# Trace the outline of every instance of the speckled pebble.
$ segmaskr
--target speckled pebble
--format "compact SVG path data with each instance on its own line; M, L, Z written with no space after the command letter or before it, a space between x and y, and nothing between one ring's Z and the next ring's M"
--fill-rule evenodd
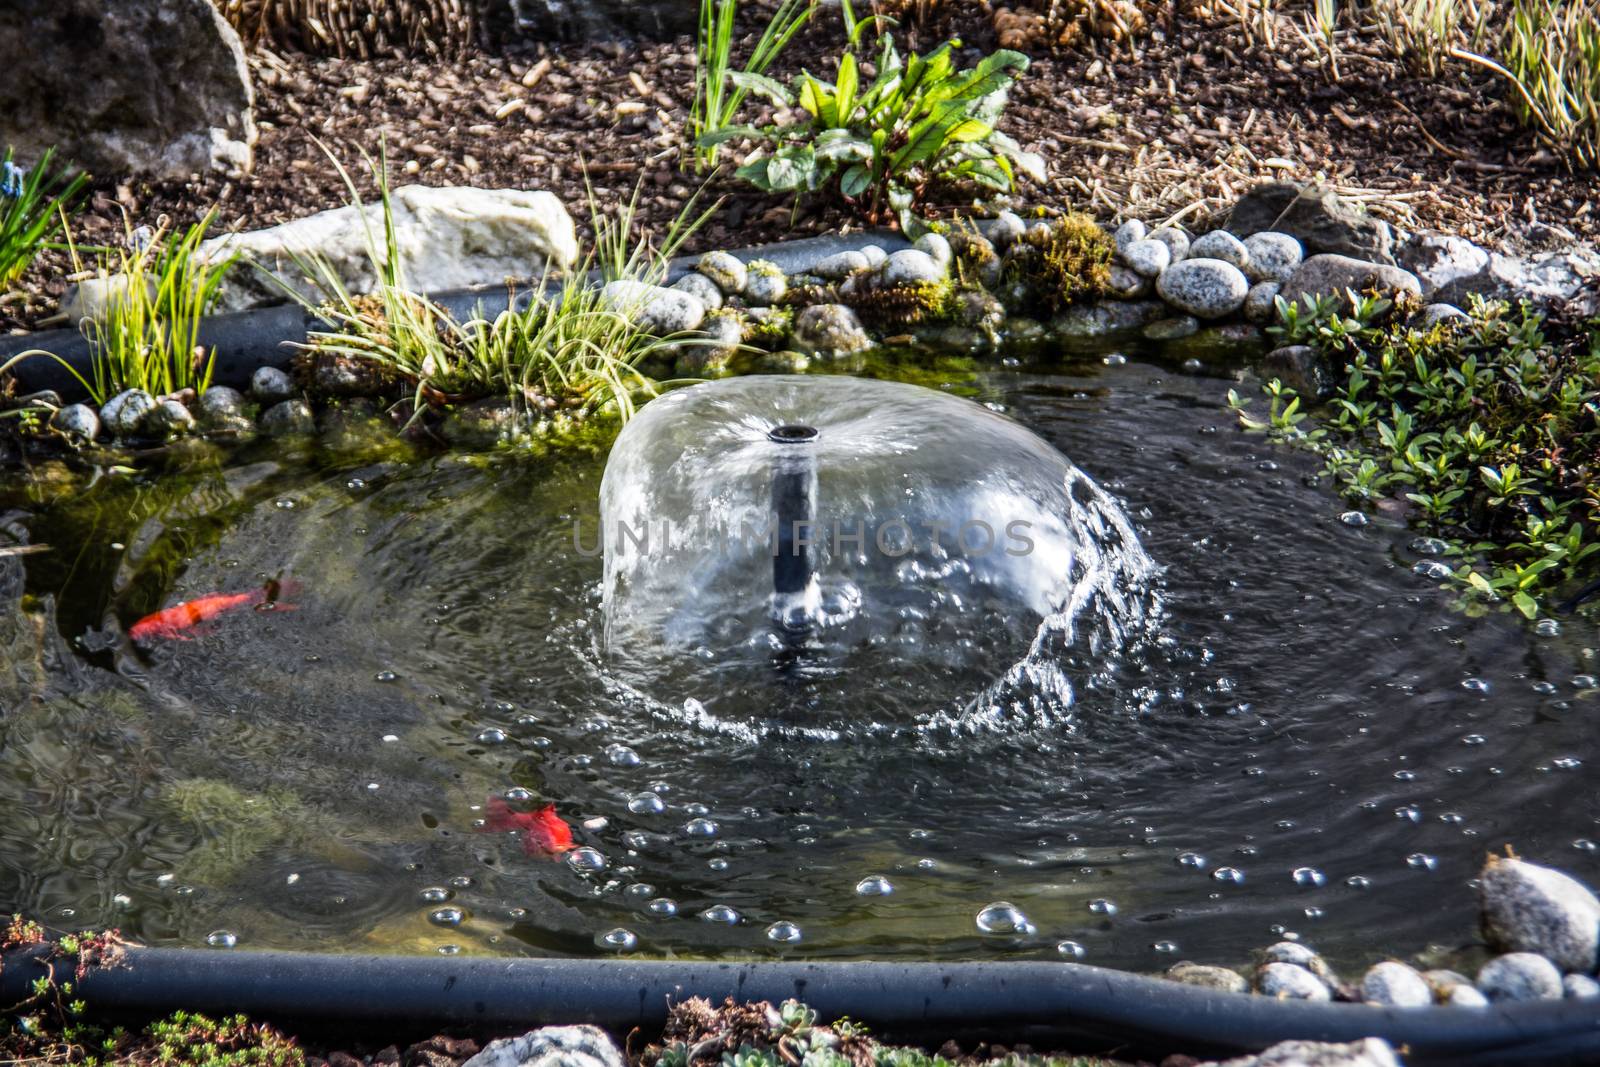
M100 427L100 419L94 410L86 404L75 403L59 408L51 417L49 425L60 432L82 440L92 440L99 435Z
M1147 229L1145 223L1136 219L1131 219L1121 224L1113 233L1114 244L1118 252L1124 252L1129 245L1144 239L1147 235Z
M1144 277L1155 278L1171 264L1171 252L1169 246L1161 242L1145 239L1130 243L1121 254L1128 267Z
M1227 230L1215 230L1197 238L1192 242L1189 252L1190 258L1219 260L1230 264L1244 272L1250 262L1250 254L1244 243Z
M1210 257L1191 257L1169 267L1157 279L1157 291L1166 302L1180 310L1204 319L1219 318L1233 313L1242 306L1249 291L1249 284L1243 273L1233 264Z
M261 366L253 374L251 380L251 391L255 398L263 403L272 403L290 398L295 392L294 383L288 374L279 368L268 366Z
M672 289L687 293L697 299L709 310L714 310L722 307L724 302L724 292L717 283L703 273L691 272L686 274L671 286Z
M1271 281L1281 283L1286 281L1303 260L1304 254L1300 241L1290 235L1272 231L1262 231L1250 236L1241 243L1247 255L1243 268L1252 281L1259 282Z
M1498 957L1488 963L1479 971L1476 982L1478 989L1492 1001L1524 1001L1562 998L1564 994L1562 974L1549 959L1531 952L1516 952Z
M1281 999L1317 1001L1331 1001L1331 994L1327 985L1310 971L1301 966L1285 962L1270 962L1261 967L1257 977L1258 987L1263 994Z
M713 251L703 255L696 264L696 270L715 285L722 295L735 296L742 294L745 288L748 274L746 264L730 253L723 251ZM721 306L720 300L714 305L706 302L708 306Z
M145 419L145 424L151 433L162 435L176 435L190 432L194 429L196 421L193 415L185 405L177 400L169 399L158 402Z
M1167 245L1170 253L1170 262L1175 263L1187 258L1190 252L1192 242L1190 236L1184 231L1175 227L1167 226L1151 231L1146 238Z
M1543 955L1565 972L1594 973L1600 948L1600 900L1583 884L1559 871L1518 859L1491 856L1479 876L1479 895L1484 927L1490 943L1498 949Z
M810 273L826 280L840 280L854 273L872 268L872 264L867 255L858 250L848 250L828 256L813 264Z
M777 304L786 294L788 285L786 277L781 269L769 261L757 260L749 263L744 293L745 298L752 306L765 307Z
M1367 1003L1395 1007L1423 1007L1433 1002L1432 991L1423 976L1406 964L1386 960L1371 967L1362 978L1360 988L1362 1000Z
M1243 309L1247 321L1259 324L1272 323L1276 318L1276 299L1281 291L1281 283L1276 281L1263 281L1251 286L1246 296Z
M130 389L114 396L100 409L99 418L102 426L114 436L119 437L130 436L139 432L146 417L156 406L154 398L144 390Z
M236 390L228 386L212 385L196 400L196 410L201 419L214 419L223 416L236 416L242 413L245 401L243 396Z

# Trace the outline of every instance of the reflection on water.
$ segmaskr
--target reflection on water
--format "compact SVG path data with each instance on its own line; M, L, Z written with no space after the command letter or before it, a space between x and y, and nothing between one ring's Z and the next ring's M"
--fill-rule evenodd
M1505 843L1592 881L1600 877L1600 799L1586 783L1596 753L1596 632L1580 618L1531 630L1506 617L1464 618L1414 565L1413 535L1382 517L1354 527L1327 492L1304 484L1309 462L1236 433L1218 403L1221 386L1138 354L1109 366L1096 351L1069 365L1000 367L971 376L966 387L1081 462L1125 507L1160 574L1161 626L1121 657L1066 650L1055 665L1075 680L1073 722L890 738L841 726L835 738L727 735L695 718L693 704L734 715L713 669L681 671L685 712L670 716L602 651L601 561L573 550L573 522L595 523L603 456L321 458L308 465L252 451L181 477L116 482L0 515L52 553L0 560L0 803L0 904L61 926L115 925L146 942L424 952L918 958L1071 958L1149 970L1182 957L1232 962L1285 928L1350 961L1466 945L1473 931L1470 879L1484 852ZM136 649L123 635L141 616L210 593L249 589L282 574L302 585L292 608L216 618L193 637ZM552 801L579 847L555 857L527 854L515 834L483 832L486 801L498 795L523 812ZM964 700L931 671L907 669L873 686L923 714Z

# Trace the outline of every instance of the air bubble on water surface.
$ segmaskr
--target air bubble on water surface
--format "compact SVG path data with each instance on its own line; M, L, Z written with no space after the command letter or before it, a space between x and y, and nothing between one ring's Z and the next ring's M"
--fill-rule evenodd
M1086 954L1085 946L1075 940L1063 940L1057 944L1057 953L1065 958L1076 960L1084 958Z
M655 792L642 792L633 795L628 802L628 810L635 814L659 814L665 810L665 803Z
M980 931L987 934L1032 934L1036 929L1019 907L1009 902L999 901L986 906L977 913L976 924Z
M604 932L596 937L596 943L599 947L621 952L633 951L638 945L638 937L632 931L619 927Z
M1311 867L1298 867L1292 873L1292 878L1296 885L1309 888L1317 888L1326 884L1326 876L1321 870Z
M1228 884L1242 884L1245 879L1243 872L1233 867L1218 867L1212 874L1214 880Z
M569 853L567 857L567 864L573 870L581 873L602 871L608 864L603 854L591 847L582 846Z
M894 887L888 878L882 875L870 875L860 880L855 887L856 894L862 896L886 896L894 893Z
M221 929L212 932L205 938L207 946L215 948L234 948L238 942L238 936L230 930Z
M715 821L705 818L693 818L684 824L683 832L692 837L712 837L716 835L719 827Z
M1087 907L1091 913L1108 916L1114 916L1118 911L1117 905L1109 899L1097 898L1089 901Z
M706 922L730 925L739 924L742 920L742 915L735 909L725 904L717 904L709 907L699 913L699 917Z
M428 914L428 920L434 925L444 927L454 927L460 925L464 918L464 914L461 909L453 907L447 907L434 910Z
M672 898L661 897L650 900L646 906L648 911L654 914L664 916L675 916L678 912L678 905Z
M799 942L802 938L802 930L797 924L787 921L779 921L770 925L764 934L768 940L779 943L792 943Z

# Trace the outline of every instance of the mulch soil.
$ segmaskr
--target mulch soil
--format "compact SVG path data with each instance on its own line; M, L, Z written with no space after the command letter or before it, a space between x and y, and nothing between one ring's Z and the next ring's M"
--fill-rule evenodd
M1442 229L1491 245L1559 245L1600 231L1600 176L1571 172L1514 120L1492 75L1455 67L1438 79L1413 77L1373 39L1349 31L1341 36L1338 77L1287 27L1271 49L1249 42L1237 22L1160 18L1153 33L1132 45L1040 53L1014 92L1001 127L1050 161L1050 182L1017 190L1018 203L1084 209L1107 221L1130 217L1202 227L1254 183L1266 180L1321 181L1403 229ZM721 203L687 250L745 246L862 224L835 200L765 197L724 170L706 178L680 166L693 81L694 41L684 38L664 43L544 44L515 53L442 61L396 58L363 61L252 51L260 138L252 173L161 184L102 175L73 235L80 244L112 244L130 229L166 218L184 226L216 206L219 228L252 230L346 203L347 190L323 148L343 163L367 198L376 187L360 155L387 152L393 183L549 189L561 197L586 231L590 188L601 211L612 211L639 190L639 219L659 234L698 190L703 204ZM46 253L23 281L27 296L0 301L0 329L31 327L54 312L74 267L65 253ZM914 32L925 50L946 34L959 35L974 57L996 46L984 3L972 3ZM792 44L780 67L830 73L843 36L838 19L826 13ZM769 1L745 4L749 48Z

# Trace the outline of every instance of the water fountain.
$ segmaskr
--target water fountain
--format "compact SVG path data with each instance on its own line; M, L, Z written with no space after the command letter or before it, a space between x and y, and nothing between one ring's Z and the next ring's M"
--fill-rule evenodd
M795 725L893 728L959 720L965 727L1021 714L1061 721L1070 711L1073 688L1059 661L1071 650L1093 658L1120 646L1150 610L1147 589L1153 567L1118 504L1081 471L1033 432L978 403L909 384L830 377L766 376L706 383L658 399L622 432L607 464L602 487L607 648L659 699L726 725L756 719ZM952 701L935 709L905 698L907 672L933 678ZM800 684L774 686L775 674Z

